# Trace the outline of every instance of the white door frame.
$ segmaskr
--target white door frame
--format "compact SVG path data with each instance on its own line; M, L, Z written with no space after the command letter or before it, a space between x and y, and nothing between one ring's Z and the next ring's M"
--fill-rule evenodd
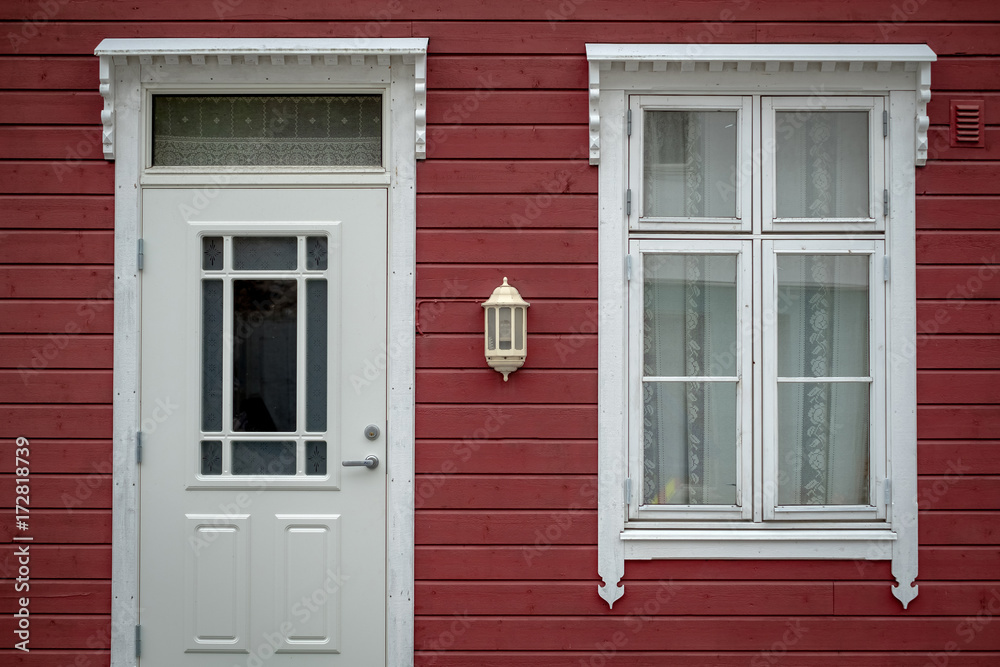
M203 186L207 197L219 184L255 186L308 185L348 186L386 184L389 195L388 244L388 318L386 368L388 390L387 457L394 462L387 489L387 578L386 657L388 665L413 665L414 498L415 214L415 163L425 156L426 38L345 39L106 39L98 47L105 158L115 161L115 279L114 302L112 615L111 666L136 665L136 625L138 621L138 490L137 434L139 430L140 292L138 253L142 186L163 183ZM162 175L148 174L144 164L147 114L145 92L148 86L188 86L196 90L198 83L276 92L382 88L389 99L384 170L287 170L283 173L250 169Z

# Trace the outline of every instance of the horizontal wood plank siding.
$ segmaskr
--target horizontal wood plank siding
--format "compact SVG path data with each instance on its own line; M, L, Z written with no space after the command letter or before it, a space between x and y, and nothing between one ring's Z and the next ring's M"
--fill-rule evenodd
M110 632L111 420L114 165L102 159L96 45L105 37L428 37L427 160L417 165L416 384L416 666L543 667L625 665L872 667L992 667L1000 661L1000 636L988 622L978 630L967 620L1000 610L1000 4L990 0L844 0L837 2L694 0L553 0L382 2L376 0L137 3L120 0L5 0L0 9L0 330L0 508L13 504L14 437L32 439L32 654L0 647L0 663L20 666L107 665ZM597 595L597 168L588 164L587 42L772 43L928 43L941 58L932 68L928 165L917 169L918 407L920 594L905 612L889 592L890 568L885 561L628 561L627 594L611 611ZM481 303L506 275L530 303L528 362L506 382L484 364ZM948 122L951 99L984 98L985 148L951 148ZM0 523L0 634L13 636L14 527Z
M742 21L849 21L870 22L902 20L913 17L917 10L892 17L894 6L885 0L844 0L835 7L824 5L803 5L797 0L772 0L766 3L734 5L726 0L683 0L666 9L658 0L635 0L624 6L614 0L596 0L560 11L559 5L539 4L530 0L513 0L506 3L490 3L477 8L476 21L523 21L561 24L571 18L577 21L640 21L649 20L702 22L712 20L729 10L723 18ZM145 22L188 20L219 21L222 30L228 22L255 21L277 10L271 0L245 0L239 4L213 7L196 0L178 0L169 6L144 6L117 0L75 0L71 2L56 0L58 11L52 17L41 15L51 21L93 21L112 16L116 21ZM921 21L1000 21L1000 9L989 0L943 0L918 6ZM284 3L280 4L289 17L301 21L370 21L373 7L369 0L345 0L334 5L315 0L303 3L292 13ZM439 20L468 20L469 8L463 0L432 0L413 4L402 3L390 17L402 22L419 22ZM10 0L0 8L0 20L22 21L33 17L40 9L34 0Z

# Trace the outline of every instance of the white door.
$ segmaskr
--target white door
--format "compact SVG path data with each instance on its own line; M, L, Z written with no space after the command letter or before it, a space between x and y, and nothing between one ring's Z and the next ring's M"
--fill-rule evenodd
M368 666L385 664L385 584L386 470L386 387L384 375L351 384L347 371L385 354L387 193L384 189L144 189L142 199L141 354L140 577L141 667ZM377 466L344 466L341 462L363 462L377 456Z

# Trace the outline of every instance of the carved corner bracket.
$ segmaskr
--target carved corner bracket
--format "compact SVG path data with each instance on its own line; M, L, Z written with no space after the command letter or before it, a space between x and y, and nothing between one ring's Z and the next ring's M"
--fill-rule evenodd
M613 608L613 604L624 595L625 591L624 585L620 584L621 578L624 572L611 574L602 574L603 586L598 584L598 594L609 604L609 608Z
M917 107L915 133L916 137L916 149L915 162L917 166L925 166L928 153L928 143L927 134L929 126L929 118L927 112L927 107L931 97L930 78L931 62L920 62L917 74L917 94L916 101Z
M905 611L910 601L918 596L918 586L914 583L915 577L906 576L908 577L896 578L897 584L891 588L893 596L897 598L902 604Z
M114 160L115 156L114 147L114 66L110 56L100 56L99 77L100 81L99 90L100 94L103 99L103 109L101 113L102 131L102 141L104 156L106 160Z

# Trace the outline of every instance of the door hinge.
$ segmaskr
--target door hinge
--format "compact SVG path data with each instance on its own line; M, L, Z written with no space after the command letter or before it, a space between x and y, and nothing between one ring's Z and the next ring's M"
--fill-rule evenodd
M889 210L889 199L888 190L884 188L883 195L883 217L887 217Z
M886 283L890 280L890 260L889 256L884 256L883 261L883 278Z
M144 260L144 241L140 238L137 243L137 268L139 271L143 270Z
M626 192L626 216L630 218L631 210L631 189L629 188Z
M632 481L631 478L626 478L624 484L624 499L626 505L630 504L631 498Z
M137 624L135 627L135 644L136 648L135 653L135 657L137 658L141 657L141 625Z
M626 280L629 281L631 280L632 272L632 259L631 255L627 255L625 259L625 266Z
M137 431L136 436L136 458L137 464L141 464L142 456L142 444L141 431Z
M891 504L892 497L891 490L891 479L887 478L883 482L884 488L884 500L887 505Z
M627 136L631 137L632 131L632 111L630 108L627 112Z
M886 137L888 136L888 127L889 123L888 116L888 110L883 110L882 118L883 122L883 136Z

